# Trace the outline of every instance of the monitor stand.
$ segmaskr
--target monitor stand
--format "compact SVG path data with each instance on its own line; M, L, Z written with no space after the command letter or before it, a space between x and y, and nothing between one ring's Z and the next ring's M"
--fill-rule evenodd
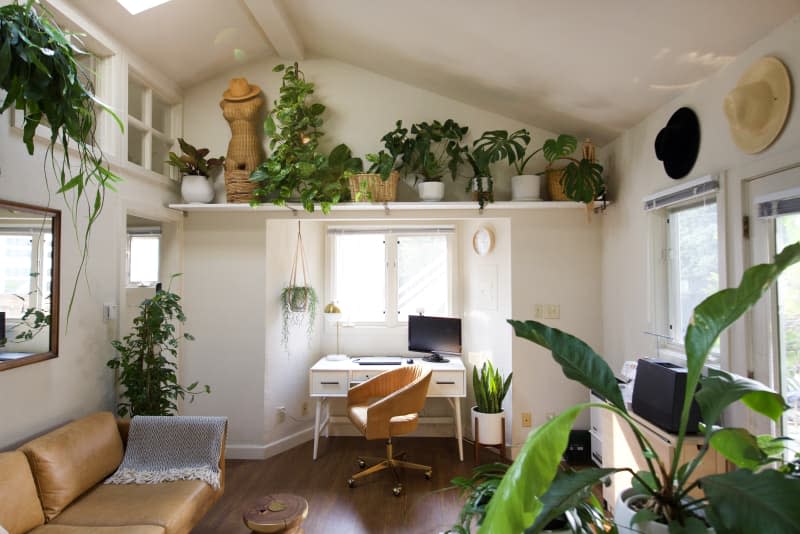
M429 355L422 358L424 362L437 363L445 363L449 362L449 359L445 358L443 358L440 354L436 353L433 353Z

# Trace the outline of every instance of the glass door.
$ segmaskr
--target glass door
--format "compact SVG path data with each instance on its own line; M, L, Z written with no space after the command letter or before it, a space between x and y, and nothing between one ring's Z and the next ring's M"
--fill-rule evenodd
M783 273L767 297L755 307L752 317L752 330L749 368L755 378L780 391L791 408L783 417L780 428L765 428L764 423L757 424L755 429L789 436L800 441L800 265L795 265ZM771 261L775 254L788 245L800 241L800 168L794 168L752 181L747 185L751 227L751 264Z

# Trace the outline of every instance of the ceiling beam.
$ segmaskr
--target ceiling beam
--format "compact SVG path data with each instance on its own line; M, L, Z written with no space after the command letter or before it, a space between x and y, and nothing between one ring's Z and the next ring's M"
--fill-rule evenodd
M262 30L266 38L272 45L279 56L290 59L301 60L305 59L304 52L304 47L301 39L291 22L280 0L243 0L244 4L250 12Z

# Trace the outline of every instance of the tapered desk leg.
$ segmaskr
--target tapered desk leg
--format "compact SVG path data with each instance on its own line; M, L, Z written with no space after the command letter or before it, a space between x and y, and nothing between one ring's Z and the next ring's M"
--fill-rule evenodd
M314 430L313 460L317 460L318 450L318 446L320 430L321 406L322 402L322 398L317 397L316 402L316 410Z
M457 397L453 399L454 408L455 412L457 440L459 456L460 461L464 461L463 452L462 427L460 404L460 398Z

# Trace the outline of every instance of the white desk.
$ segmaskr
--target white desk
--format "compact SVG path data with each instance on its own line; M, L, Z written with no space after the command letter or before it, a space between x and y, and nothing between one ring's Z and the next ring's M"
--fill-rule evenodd
M320 433L324 428L327 436L327 427L330 420L329 408L322 420L322 408L329 398L346 397L350 386L366 380L386 370L399 367L395 365L361 365L351 359L336 361L327 360L323 357L310 370L310 396L316 399L316 413L314 431L313 459L316 460ZM429 366L434 370L427 394L428 397L446 397L453 408L459 459L463 461L462 433L460 399L466 396L466 370L460 357L449 357L449 363L424 363L421 358L414 358L414 364ZM403 357L401 365L408 365Z

